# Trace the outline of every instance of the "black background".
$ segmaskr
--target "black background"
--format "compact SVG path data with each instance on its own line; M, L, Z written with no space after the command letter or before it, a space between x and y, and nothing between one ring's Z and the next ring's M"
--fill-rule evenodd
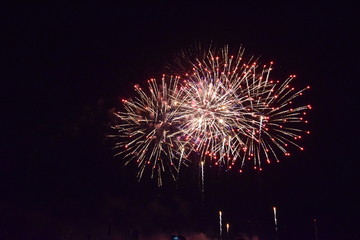
M2 71L2 141L0 165L0 239L7 239L88 239L127 236L136 229L143 236L158 233L191 232L204 232L210 236L218 234L218 210L223 210L224 221L230 222L233 230L259 234L261 240L274 238L272 206L277 206L280 239L315 239L313 219L317 219L319 239L359 239L359 177L357 173L359 165L358 94L358 35L359 23L354 6L330 3L263 3L254 1L219 6L186 4L175 6L151 5L134 7L94 5L4 6L1 12L3 25L1 37ZM309 115L311 135L302 140L305 151L294 153L277 164L265 168L260 174L250 171L240 174L234 172L218 173L213 169L206 169L204 207L199 189L198 172L194 166L184 170L181 181L177 187L169 179L160 190L154 180L146 179L138 183L135 176L136 168L124 167L121 159L112 158L111 144L105 138L112 108L119 105L120 98L131 96L134 83L144 84L149 77L160 77L175 54L197 42L212 42L219 47L227 43L235 51L240 45L244 46L248 55L260 56L264 62L275 61L275 72L281 76L296 74L295 86L312 86L303 99L314 107Z

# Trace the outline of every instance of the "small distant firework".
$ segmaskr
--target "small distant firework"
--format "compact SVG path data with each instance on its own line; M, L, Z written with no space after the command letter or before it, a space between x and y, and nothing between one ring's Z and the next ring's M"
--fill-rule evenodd
M304 150L296 141L302 138L303 134L310 132L302 130L300 123L308 123L305 119L306 110L311 109L310 105L297 106L294 100L310 87L298 90L289 84L296 76L291 74L283 83L270 77L273 64L261 65L255 59L244 60L244 49L240 48L236 55L229 55L227 46L218 50L210 49L207 53L195 54L195 59L188 58L179 64L189 69L180 69L177 77L163 77L160 84L153 79L149 81L148 91L144 91L138 85L134 85L138 96L129 100L123 100L124 110L116 113L121 123L113 127L117 132L116 136L120 139L116 146L124 149L118 153L124 153L129 162L136 161L139 168L138 176L139 180L147 168L151 168L151 176L157 176L160 186L162 173L169 169L174 178L179 173L181 165L185 164L187 160L198 164L201 168L203 178L204 163L217 165L228 169L235 168L235 163L239 162L239 172L246 165L252 165L254 169L262 170L262 163L279 162L279 155L289 156L290 146Z

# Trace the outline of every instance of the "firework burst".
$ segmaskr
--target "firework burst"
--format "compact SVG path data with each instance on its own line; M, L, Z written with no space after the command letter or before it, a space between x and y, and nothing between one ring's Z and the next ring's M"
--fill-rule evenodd
M293 145L303 150L294 140L300 139L303 132L300 128L295 128L293 123L306 122L303 118L304 111L312 107L310 105L297 107L291 107L293 100L309 87L296 92L289 84L296 75L292 75L282 83L270 79L270 73L272 69L272 64L260 66L253 60L245 62L243 58L243 49L239 50L236 56L228 55L228 48L224 47L219 52L219 56L215 56L215 51L209 51L205 57L191 61L192 71L184 75L182 91L182 99L179 117L180 126L193 146L192 150L198 153L202 162L208 159L216 165L221 165L231 169L237 159L241 159L241 169L248 160L253 162L253 167L261 169L262 159L278 161L278 150L288 156L287 145Z
M252 113L252 124L253 128L249 130L251 137L244 140L245 144L242 155L241 168L246 162L246 160L252 161L254 169L262 170L262 159L269 163L273 161L279 162L279 153L290 157L289 146L294 146L301 150L305 149L295 142L302 138L302 134L308 134L311 132L302 130L298 125L309 122L303 119L307 110L311 109L311 105L299 106L294 106L293 102L295 98L302 95L304 91L310 88L309 86L296 92L295 88L290 86L290 82L295 78L295 75L290 75L290 77L282 83L279 81L267 80L266 87L270 90L257 93L250 103L249 109ZM269 71L272 70L270 66Z
M158 185L162 185L162 172L169 171L174 178L179 171L181 165L186 163L185 147L186 143L182 139L181 131L178 130L176 121L178 105L178 77L173 77L167 78L164 75L160 83L153 79L148 80L148 87L145 91L137 84L134 86L137 96L128 100L123 99L123 111L114 113L121 122L111 127L117 132L111 136L117 138L115 149L120 149L115 155L121 155L127 160L126 164L132 162L136 162L139 170L137 175L138 179L141 179L146 169L151 169L151 177L157 177L158 181Z
M202 166L206 162L230 169L239 161L240 172L245 165L251 165L256 169L262 170L263 162L279 161L279 155L290 156L289 149L291 145L304 150L297 142L307 131L302 130L302 123L308 123L304 118L307 109L311 109L311 105L297 106L294 102L308 87L297 91L290 84L296 75L292 75L282 82L273 80L270 75L273 63L266 65L261 65L253 58L243 61L244 49L240 48L236 55L230 55L226 46L218 51L211 49L206 53L198 54L196 59L189 59L180 65L189 67L178 72L181 77L163 77L160 84L153 79L149 80L148 91L143 91L138 85L134 85L138 96L129 100L123 100L124 110L115 114L122 122L113 127L117 132L116 136L121 140L115 146L122 149L119 153L124 155L128 162L135 161L139 167L138 176L139 180L147 168L151 169L151 176L157 176L161 186L161 176L168 168L174 178L179 173L181 165L189 160Z

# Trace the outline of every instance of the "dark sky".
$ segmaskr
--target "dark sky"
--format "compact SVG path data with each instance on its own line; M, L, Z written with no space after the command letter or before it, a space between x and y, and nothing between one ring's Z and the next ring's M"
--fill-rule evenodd
M75 239L128 233L135 229L144 234L175 231L200 231L216 235L218 210L223 209L225 218L238 230L253 231L272 238L272 206L278 206L281 237L288 239L314 239L313 218L318 219L319 239L359 239L358 226L360 214L359 177L358 81L358 38L359 21L355 14L355 7L341 4L318 3L266 4L254 1L249 3L222 6L190 5L169 6L155 5L138 7L81 5L73 6L4 6L1 11L3 25L1 37L2 73L2 122L0 170L0 239L57 239L69 233ZM144 83L149 77L160 77L175 54L195 43L211 41L219 46L228 43L233 50L244 45L247 54L259 56L265 61L275 60L275 71L281 75L297 74L295 84L302 87L311 85L312 89L303 98L314 106L309 116L311 135L304 139L305 152L296 152L276 165L268 167L259 175L255 172L217 174L212 168L207 171L205 206L202 207L198 179L193 168L186 169L178 188L170 180L159 190L155 182L147 179L137 184L134 167L124 168L121 160L112 158L111 144L104 137L108 130L109 110L118 105L119 98L131 96L134 83Z

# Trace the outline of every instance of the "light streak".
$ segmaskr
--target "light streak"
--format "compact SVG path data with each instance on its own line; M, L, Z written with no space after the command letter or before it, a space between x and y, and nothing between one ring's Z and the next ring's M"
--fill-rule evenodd
M229 233L230 225L228 222L226 225L227 239L229 239Z
M276 207L273 207L273 211L274 223L276 235L278 233L278 229L277 216Z
M222 240L222 211L219 211L219 239Z
M201 186L202 194L204 194L204 162L202 161L200 162L201 172Z

